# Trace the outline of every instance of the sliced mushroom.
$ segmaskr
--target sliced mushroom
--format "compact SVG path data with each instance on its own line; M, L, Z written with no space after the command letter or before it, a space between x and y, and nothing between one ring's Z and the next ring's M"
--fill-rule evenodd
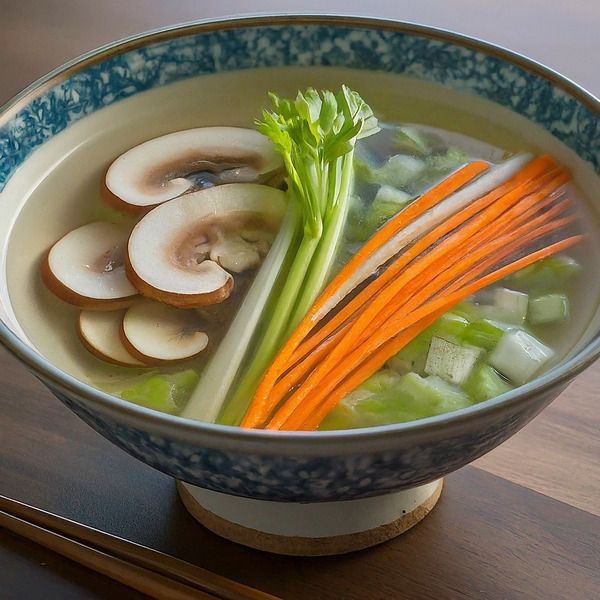
M143 213L166 201L197 190L228 183L262 182L273 179L273 174L282 169L282 162L270 140L255 130L235 127L205 127L176 132L152 139L129 150L114 161L107 171L102 191L105 200L118 209L138 214Z
M135 357L148 364L161 364L183 360L199 354L206 348L209 340L208 336L203 330L203 322L195 311L179 309L156 302L148 301L140 301L127 310L122 321L121 334L121 340L128 351Z
M270 187L254 184L228 184L192 193L159 206L142 218L134 228L129 239L126 256L127 275L142 295L179 307L194 307L221 302L229 296L235 281L229 271L237 272L258 266L262 253L237 233L241 231L263 229L274 235L286 210L286 197L284 192Z
M63 300L78 307L99 310L112 310L129 306L135 298L137 291L126 277L124 265L124 250L129 230L121 226L105 222L93 222L71 231L53 245L43 263L41 270L42 278L50 290Z
M134 367L142 367L146 365L132 356L125 347L120 338L120 334L125 310L97 312L84 310L80 314L78 322L78 332L83 345L93 354L104 361L123 366Z

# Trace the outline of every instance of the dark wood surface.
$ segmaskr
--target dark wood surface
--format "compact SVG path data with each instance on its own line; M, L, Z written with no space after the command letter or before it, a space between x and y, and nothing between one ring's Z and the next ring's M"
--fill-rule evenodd
M6 353L0 351L0 493L143 543L286 599L323 598L511 599L566 598L573 600L598 598L600 580L600 412L598 408L599 366L589 369L546 411L519 434L471 466L449 477L440 502L428 519L403 536L377 548L341 557L314 559L284 558L252 551L220 539L193 522L179 501L171 479L134 460L85 426ZM0 0L0 51L0 103L36 77L65 60L105 42L152 27L192 19L248 11L247 3L143 0L92 2L81 0ZM550 64L599 93L600 81L595 61L579 58L597 55L596 33L600 22L600 5L580 0L562 4L554 1L522 3L511 0L478 5L474 16L472 0L404 4L373 0L369 3L332 0L326 10L402 18L460 30L512 47ZM139 598L133 591L0 530L0 599L39 599ZM323 10L321 1L286 2L287 10ZM277 2L256 0L252 8L256 11L277 9Z

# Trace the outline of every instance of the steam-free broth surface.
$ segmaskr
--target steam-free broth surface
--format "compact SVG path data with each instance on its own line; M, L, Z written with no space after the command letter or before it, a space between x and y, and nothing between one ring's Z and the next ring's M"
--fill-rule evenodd
M598 304L599 282L585 273L594 272L600 259L596 215L588 206L580 189L590 196L599 190L592 172L569 151L530 123L485 101L428 84L396 76L339 69L305 69L291 68L206 76L149 91L102 110L67 129L40 149L13 179L6 192L20 191L23 206L12 230L7 257L8 282L13 310L31 345L60 368L97 387L150 407L179 413L227 331L266 252L255 253L258 264L235 276L234 290L224 302L201 307L193 313L208 326L209 346L191 359L144 368L119 367L100 360L82 346L75 327L80 311L55 297L40 280L39 268L49 248L67 232L92 221L111 221L130 228L141 218L124 214L107 205L99 193L106 167L124 151L143 141L178 130L212 125L250 127L266 103L267 90L290 96L307 87L337 90L342 82L356 89L370 105L383 128L379 133L358 143L355 158L355 182L344 232L332 272L338 271L383 224L425 191L474 158L499 163L516 154L548 152L572 169L575 181L568 189L579 219L568 227L585 233L583 242L546 261L547 269L533 267L506 278L453 309L448 319L419 337L376 375L343 400L323 422L321 429L368 426L417 418L459 408L484 399L491 371L499 375L495 394L520 384L489 364L496 343L508 330L522 330L553 351L539 373L557 363L580 342ZM457 362L470 360L468 353L456 348L478 348L474 359L481 380L475 383L472 364L469 377L459 383L461 366L440 378L436 360L458 351ZM522 323L514 323L514 305L526 306ZM167 406L155 399L167 388L174 391ZM203 175L195 180L195 187L215 184ZM451 344L436 357L435 345ZM272 230L260 245L274 243ZM501 366L503 357L493 359Z

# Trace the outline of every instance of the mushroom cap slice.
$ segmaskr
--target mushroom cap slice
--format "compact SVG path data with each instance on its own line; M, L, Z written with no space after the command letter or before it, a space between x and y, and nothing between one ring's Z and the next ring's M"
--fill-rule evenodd
M148 301L142 301L135 304L127 310L122 321L121 334L121 339L124 345L132 355L148 364L163 364L182 360L195 356L205 349L209 340L208 336L203 330L203 322L195 311L179 309L156 302Z
M137 295L137 291L127 278L123 261L123 256L129 230L119 225L100 221L87 224L70 232L53 245L42 264L41 272L42 277L48 288L61 299L78 307L99 310L112 310L129 306Z
M192 175L203 171L216 172L231 169L229 176L239 177L238 181L259 180L282 168L282 160L269 139L253 129L234 127L206 127L180 131L152 139L125 152L111 164L106 173L102 194L109 203L118 209L139 214L147 211L157 205L197 189L197 184ZM227 177L224 184L232 181Z
M144 216L133 229L128 242L126 257L127 275L142 295L174 306L192 307L218 303L226 299L233 289L233 276L216 261L209 258L213 244L209 238L217 223L235 225L249 221L261 221L264 227L277 230L286 209L286 194L278 189L256 184L228 184L191 193L159 206Z
M80 313L78 324L78 332L83 345L95 356L107 362L121 366L136 367L145 367L145 364L132 356L125 347L120 338L120 334L125 310L99 312L85 310Z

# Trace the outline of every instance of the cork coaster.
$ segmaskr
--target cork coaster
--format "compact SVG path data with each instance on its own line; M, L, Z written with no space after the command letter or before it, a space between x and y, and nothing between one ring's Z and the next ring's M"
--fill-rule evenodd
M176 486L181 499L190 514L204 526L221 537L249 547L273 553L298 556L322 556L348 553L373 546L389 540L403 533L421 521L433 508L441 495L444 480L440 480L432 494L411 511L388 523L365 531L328 537L315 537L285 536L262 532L227 520L202 507L181 482L177 481Z

